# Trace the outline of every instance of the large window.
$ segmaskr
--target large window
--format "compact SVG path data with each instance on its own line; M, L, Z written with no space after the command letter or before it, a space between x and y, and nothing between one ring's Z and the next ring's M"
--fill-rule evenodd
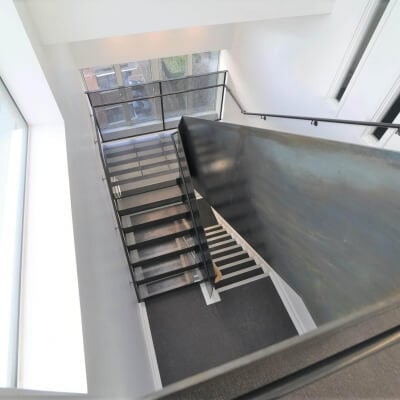
M97 120L103 133L113 135L117 130L137 128L139 125L162 124L160 116L164 115L169 129L183 115L215 115L217 99L221 97L219 88L214 86L221 83L222 74L210 74L218 71L220 52L215 50L207 52L130 62L108 66L85 68L81 72L87 90L92 92L101 91L96 94L92 93L91 100L93 105L109 104L109 106L95 110ZM163 94L162 103L159 97L151 98ZM188 76L192 76L187 79L180 79ZM192 89L201 89L196 92Z
M1 78L0 81L0 387L16 387L17 371L18 337L19 307L23 221L24 195L28 129L25 121L11 97Z
M382 118L380 122L387 123L393 123L400 113L400 94L390 107ZM376 128L372 133L375 138L379 140L381 139L388 129L387 128L383 128L379 127L381 128Z
M341 82L340 86L335 96L336 100L340 101L342 98L351 80L368 45L385 11L390 0L378 0L376 7L369 20L364 33L363 37L358 45L350 64L344 77Z
M190 75L195 75L218 71L220 51L207 52L176 56L158 59L128 62L123 64L118 64L107 66L86 68L81 70L85 85L87 90L92 91L113 89L122 86L132 86L158 80L166 80L180 78Z

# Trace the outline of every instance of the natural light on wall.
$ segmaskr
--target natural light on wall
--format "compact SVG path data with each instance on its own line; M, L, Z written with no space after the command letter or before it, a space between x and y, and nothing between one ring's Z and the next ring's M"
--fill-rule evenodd
M0 387L15 387L17 378L18 330L20 286L22 241L22 235L25 177L28 129L26 123L1 80L0 81L0 326Z

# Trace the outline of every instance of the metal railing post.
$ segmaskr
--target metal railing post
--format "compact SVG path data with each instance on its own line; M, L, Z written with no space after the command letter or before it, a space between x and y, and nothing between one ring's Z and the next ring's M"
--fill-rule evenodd
M164 107L163 96L164 98L162 91L162 81L159 81L159 85L160 101L161 107L162 123L164 132L166 130L165 125L165 120Z
M220 107L219 120L222 120L222 115L224 102L225 96L226 87L227 71L224 71L223 87L222 92L221 102Z

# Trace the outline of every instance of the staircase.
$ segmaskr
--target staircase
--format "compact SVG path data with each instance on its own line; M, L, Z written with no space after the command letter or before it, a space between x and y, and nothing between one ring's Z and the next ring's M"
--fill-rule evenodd
M268 276L264 271L248 253L222 226L218 224L213 226L206 227L205 229L209 250L213 261L222 273L222 279L214 286L219 293L223 292Z
M173 290L210 279L204 260L204 245L198 235L204 235L203 229L198 223L196 217L198 212L193 205L194 194L187 192L187 185L182 185L182 174L171 134L164 134L142 136L102 145L105 165L119 220L125 247L129 261L136 291L140 301Z

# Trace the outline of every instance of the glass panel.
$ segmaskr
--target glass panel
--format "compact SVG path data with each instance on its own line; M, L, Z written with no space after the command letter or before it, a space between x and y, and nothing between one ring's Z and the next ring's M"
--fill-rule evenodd
M19 299L19 294L21 262L24 193L27 145L27 125L10 96L2 81L0 79L0 326L0 387L14 386L16 381L17 340L18 334Z
M104 141L113 140L144 133L159 131L163 129L161 113L161 105L160 98L133 101L113 106L95 107L95 114L99 125L100 131Z
M177 127L180 119L183 115L192 116L200 116L207 119L216 120L219 118L219 107L222 96L223 87L215 87L217 88L202 89L195 91L165 96L163 99L166 127L168 129Z
M119 102L132 100L144 97L148 97L155 96L160 94L159 89L159 82L155 83L152 83L127 87L104 91L98 92L89 93L90 101L91 99L92 106L104 105L117 103Z
M82 70L83 77L85 81L87 89L90 91L112 89L118 87L115 71L113 66L106 67L99 67L87 68Z
M181 186L187 203L191 212L191 217L194 228L194 234L193 239L199 248L199 252L197 256L200 258L201 263L202 279L206 279L207 283L206 287L211 297L214 286L215 273L213 267L204 230L200 218L200 214L194 190L192 179L179 133L174 133L172 137L177 154L177 158L179 163L181 180L182 181Z
M123 81L125 86L136 85L142 83L146 83L152 81L152 76L151 63L150 59L145 61L141 61L126 63L120 65Z
M218 71L219 63L219 59L220 51L216 51L212 52L197 53L192 55L192 74L194 75L201 74Z

